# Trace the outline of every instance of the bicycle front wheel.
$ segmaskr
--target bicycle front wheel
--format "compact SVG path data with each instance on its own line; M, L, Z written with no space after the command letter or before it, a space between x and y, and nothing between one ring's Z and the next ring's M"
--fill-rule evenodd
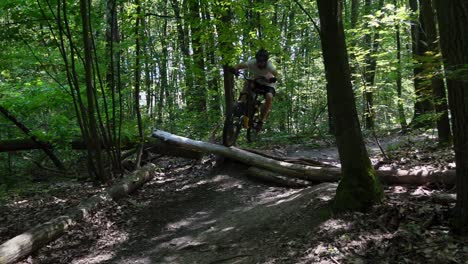
M223 130L223 145L229 147L234 145L235 144L239 134L242 127L242 116L240 107L241 107L237 102L233 107L233 111L226 117Z

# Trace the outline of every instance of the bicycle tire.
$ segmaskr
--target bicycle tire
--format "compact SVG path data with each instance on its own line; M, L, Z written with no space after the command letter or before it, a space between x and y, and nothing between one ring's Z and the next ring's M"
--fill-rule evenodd
M260 110L263 104L261 103L256 106L254 114L251 119L251 123L249 124L249 128L247 129L246 138L249 143L255 142L258 138L259 130L258 132L256 128L257 122L256 120L259 120L261 115Z
M223 145L227 147L233 146L236 142L242 127L242 119L241 110L239 104L236 103L233 107L233 109L230 114L226 117L223 130Z

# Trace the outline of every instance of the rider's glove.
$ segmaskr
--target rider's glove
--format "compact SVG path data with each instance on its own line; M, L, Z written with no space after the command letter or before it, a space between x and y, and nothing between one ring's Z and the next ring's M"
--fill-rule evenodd
M229 72L237 76L239 76L240 72L239 74L239 70L237 70L234 68L229 68Z

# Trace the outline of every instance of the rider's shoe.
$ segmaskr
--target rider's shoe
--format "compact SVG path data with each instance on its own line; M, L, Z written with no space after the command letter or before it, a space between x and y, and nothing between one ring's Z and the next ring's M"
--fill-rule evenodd
M245 114L242 118L243 129L244 128L246 129L249 128L249 117L246 115Z
M258 134L262 129L263 127L263 121L258 121L256 124L255 129Z

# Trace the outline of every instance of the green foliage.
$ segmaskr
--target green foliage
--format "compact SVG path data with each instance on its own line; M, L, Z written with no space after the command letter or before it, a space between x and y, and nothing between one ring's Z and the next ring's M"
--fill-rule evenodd
M282 75L269 119L265 125L265 142L301 142L308 137L328 135L328 124L325 74L321 56L320 39L311 19L318 20L316 1L299 1L309 14L306 14L294 1L200 0L200 9L193 11L189 1L142 0L143 24L141 69L142 90L152 99L140 100L146 134L157 128L200 139L207 139L220 132L225 112L222 65L232 65L251 58L261 46L270 50L272 60ZM57 145L60 150L67 150L68 140L82 136L72 96L81 95L86 106L84 83L83 50L79 1L66 2L70 41L74 44L61 51L59 29L65 23L57 24L57 1L4 0L0 4L0 47L2 51L0 55L0 104L8 108L38 136ZM413 61L411 54L410 24L416 17L401 3L396 7L389 3L379 10L366 11L360 6L358 24L355 28L350 28L349 18L345 17L349 57L354 70L353 81L360 117L363 111L362 93L366 90L374 91L377 129L390 129L398 126L397 104L402 101L406 114L413 111ZM91 20L96 61L94 68L94 84L100 113L103 120L123 117L121 121L104 121L105 126L117 128L124 142L137 139L137 127L134 104L135 33L136 5L131 1L117 1L117 15L119 42L114 42L112 47L119 60L114 62L114 70L108 70L111 60L109 43L106 38L108 32L107 5L111 1L92 1ZM403 97L400 102L396 93L396 83L398 66L396 58L396 24L400 27L402 46L402 59ZM77 81L82 89L79 93L71 91L63 55L67 55L69 69L72 50L75 58ZM369 53L377 62L375 86L364 85L363 75ZM379 32L378 42L380 47L375 53L366 45L364 35ZM111 72L119 76L120 91L113 91L107 84L107 74ZM10 132L0 131L1 138L24 138L20 131L13 128ZM189 104L192 100L205 102L196 110L189 109ZM437 76L441 73L428 68L423 77ZM429 54L424 59L437 61L439 54ZM237 94L242 88L243 80L236 80ZM173 3L178 5L179 13L177 18ZM0 119L0 125L7 125L9 121ZM201 52L195 40L204 45ZM197 65L201 58L204 66ZM72 156L63 158L72 161Z

